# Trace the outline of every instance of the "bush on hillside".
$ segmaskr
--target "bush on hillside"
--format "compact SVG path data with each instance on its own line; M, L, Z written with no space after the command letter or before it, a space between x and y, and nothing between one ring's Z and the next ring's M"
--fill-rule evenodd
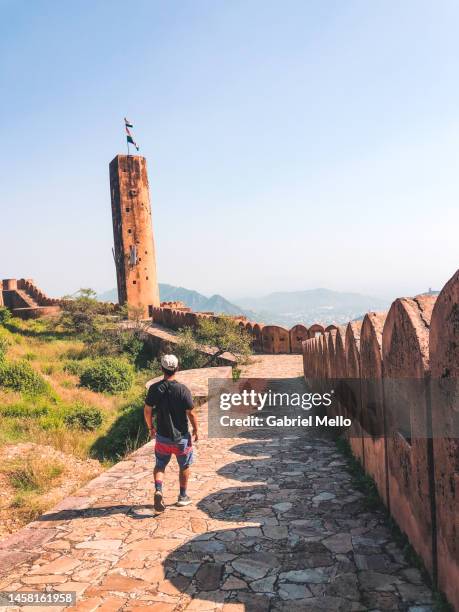
M0 306L0 325L4 325L4 324L9 322L12 317L11 312L4 306Z
M93 337L91 341L86 341L86 349L88 357L93 358L102 357L124 357L138 368L145 367L147 361L150 355L144 341L139 332L134 329L124 329L119 326L114 326L112 321L111 326L107 325L103 331Z
M0 416L3 417L23 418L32 419L38 418L48 414L50 408L46 405L30 405L29 403L19 402L17 403L8 405L0 406Z
M162 368L160 362L158 358L154 358L146 362L146 368L144 369L148 370L148 372L149 376L153 378L161 375L162 373Z
M10 362L4 361L0 363L0 386L11 390L26 393L32 395L38 395L47 391L47 385L44 379L32 368L28 362L24 361Z
M230 353L235 357L238 364L246 363L252 352L252 339L245 329L241 329L235 320L229 316L221 315L217 318L206 318L200 319L197 328L193 330L193 334L196 341L200 344L203 344L218 349L208 360L204 366L214 365L219 357L226 352Z
M252 340L247 332L243 329L230 317L222 315L215 319L205 318L200 320L197 328L186 327L179 330L177 337L177 343L173 350L179 359L180 369L188 369L215 366L218 362L218 358L226 352L231 353L235 359L237 364L244 364L252 352L251 345ZM215 352L206 356L202 351L202 346L213 348Z
M63 371L69 374L79 376L86 370L89 366L94 364L94 361L91 359L73 360L73 359L66 362L63 367Z
M91 455L101 460L119 460L129 453L135 450L147 442L149 438L148 431L145 424L143 413L144 395L123 409L108 431L104 435L97 439L91 448Z
M96 392L119 393L129 390L133 384L134 378L134 373L132 365L125 361L118 358L109 357L96 360L90 365L84 369L80 376L80 384Z
M60 319L60 323L65 330L73 334L78 334L84 339L89 342L99 339L101 333L108 317L114 315L114 309L113 305L100 302L96 299L96 293L91 289L80 289L75 295L69 296L64 296L62 304L62 313Z
M144 341L139 336L132 332L127 332L122 335L122 349L131 359L135 364L144 350Z
M90 406L83 404L75 404L67 413L64 417L64 423L69 428L79 429L85 431L93 431L99 428L102 424L103 419L101 411L96 407Z
M190 327L186 327L179 330L177 338L177 343L173 349L174 354L176 355L179 361L179 366L181 370L194 369L203 367L208 358L200 351L199 346L194 337L193 331Z
M4 360L10 344L8 340L4 337L0 336L0 361Z

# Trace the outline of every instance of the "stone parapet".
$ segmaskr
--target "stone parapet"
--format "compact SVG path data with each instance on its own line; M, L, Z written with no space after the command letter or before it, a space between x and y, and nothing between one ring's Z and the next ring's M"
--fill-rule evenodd
M459 408L458 404L459 366L459 270L436 296L428 295L395 299L387 313L367 313L362 323L350 322L344 332L327 328L319 338L311 337L302 342L304 375L306 380L334 384L353 378L351 386L357 393L340 393L340 411L345 416L352 416L353 423L347 434L353 452L375 483L382 499L395 520L423 561L434 582L445 594L455 609L459 610Z

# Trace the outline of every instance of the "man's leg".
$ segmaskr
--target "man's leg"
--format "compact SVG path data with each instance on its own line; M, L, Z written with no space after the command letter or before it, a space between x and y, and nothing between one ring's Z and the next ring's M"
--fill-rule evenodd
M164 469L161 469L155 466L154 473L155 491L162 491L163 482L164 478Z
M180 495L184 497L187 493L187 487L189 476L190 471L190 467L186 467L185 469L180 469L179 474Z
M193 462L193 449L189 448L187 453L183 455L178 455L177 459L179 466L179 477L180 491L177 503L178 506L185 506L190 504L191 500L187 494L187 487L188 481L190 474L190 467Z
M165 510L165 506L163 500L163 493L162 489L165 469L170 460L170 456L155 453L156 457L156 465L154 469L155 490L154 501L154 507L157 512L161 512Z

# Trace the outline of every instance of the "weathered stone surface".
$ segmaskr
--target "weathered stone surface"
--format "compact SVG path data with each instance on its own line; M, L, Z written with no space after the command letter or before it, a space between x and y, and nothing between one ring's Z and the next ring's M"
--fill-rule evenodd
M420 604L431 603L432 599L432 594L429 588L423 585L405 583L397 584L397 588L404 602L409 601L413 601Z
M286 512L292 508L292 503L288 502L280 502L282 503L275 504L272 506L274 511L281 513L282 513Z
M247 587L247 583L239 578L233 575L230 575L224 583L222 587L223 590L233 590L246 589Z
M75 548L78 549L80 548L96 550L115 550L119 548L122 544L122 540L90 540L92 541L81 542L76 544Z
M30 571L30 575L39 574L64 574L69 572L73 570L80 565L80 561L72 558L63 556L58 558L50 563L46 563L35 568Z
M61 589L71 586L79 592L76 610L89 611L135 610L204 612L222 609L226 612L269 610L324 612L408 609L430 605L429 592L418 572L404 561L401 549L391 539L382 513L368 511L359 492L355 491L345 465L332 442L306 432L301 436L228 439L207 439L204 432L200 441L199 456L189 481L189 492L195 503L182 509L175 506L177 467L172 461L166 474L165 491L166 512L157 517L152 510L152 481L153 447L150 443L88 485L64 504L65 510L52 511L28 528L42 530L34 541L34 553L14 550L9 544L0 551L0 563L9 562L1 588L43 588L44 584ZM292 389L303 390L299 366L301 355L263 356L253 367L260 378L267 374L268 359L275 360L270 374L291 377L286 383ZM201 408L203 429L206 423L205 406ZM378 570L358 570L358 566L383 568Z
M400 578L396 575L387 574L370 571L364 571L359 573L359 581L363 589L370 590L394 590L394 584L400 582Z
M144 581L119 574L111 574L106 577L100 585L100 589L104 591L109 591L124 592L129 593L133 591L147 587L149 584L144 582Z
M269 576L250 582L250 586L253 591L261 593L266 593L273 592L275 583L277 578L274 574L274 576Z
M303 599L308 597L312 597L312 594L308 587L303 584L298 584L282 583L279 587L279 593L280 597L284 600L294 600Z
M206 591L210 591L218 589L220 586L224 566L222 564L210 563L203 563L195 575L197 587L201 590Z
M323 544L331 551L335 553L347 553L353 549L352 543L352 539L350 534L340 533L324 539Z
M256 579L264 577L270 569L276 567L278 560L274 556L267 553L261 553L255 553L249 556L247 555L241 556L233 561L232 562L232 567L241 574L250 578Z
M149 308L160 305L159 291L156 274L156 259L153 234L146 159L137 155L118 155L110 162L110 178L115 254L117 265L117 277L119 301L141 309L143 319L151 316ZM133 244L138 246L132 250Z
M320 568L315 569L293 570L284 573L280 573L279 577L281 581L287 581L297 583L322 583L328 581L328 575Z

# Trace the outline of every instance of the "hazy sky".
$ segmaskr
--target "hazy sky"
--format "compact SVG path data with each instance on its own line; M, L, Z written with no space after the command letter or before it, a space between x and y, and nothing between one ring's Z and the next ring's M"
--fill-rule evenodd
M458 267L459 187L459 5L458 1L329 0L218 0L54 1L0 0L0 102L3 143L0 168L0 278L30 276L50 295L61 295L83 286L103 290L115 287L108 174L108 162L125 149L123 115L135 123L134 133L148 161L160 281L230 297L321 287L392 297L440 287Z

